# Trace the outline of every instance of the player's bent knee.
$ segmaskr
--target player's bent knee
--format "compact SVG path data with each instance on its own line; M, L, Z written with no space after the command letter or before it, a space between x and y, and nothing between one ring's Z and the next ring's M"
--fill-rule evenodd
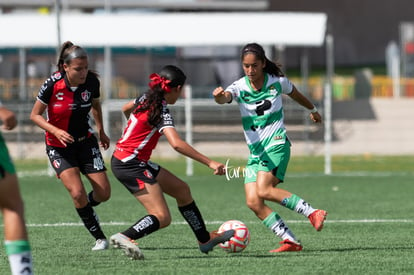
M261 189L257 190L257 194L260 199L265 200L272 200L272 196L271 189L270 191L267 187L266 189Z
M261 206L255 201L247 201L246 203L247 207L255 213L259 213L261 209Z
M171 221L171 216L169 215L162 214L158 214L154 216L158 217L157 218L159 222L160 226L160 228L164 228L170 225L172 220Z

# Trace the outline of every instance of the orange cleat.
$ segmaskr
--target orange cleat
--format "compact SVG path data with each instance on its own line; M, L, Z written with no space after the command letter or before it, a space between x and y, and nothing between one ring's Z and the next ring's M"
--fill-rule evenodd
M321 231L323 227L324 223L325 220L328 213L326 211L322 210L316 210L308 217L310 221L313 226L317 231Z
M303 248L301 244L296 242L291 241L287 239L284 240L279 243L283 245L278 248L273 250L268 251L272 253L283 252L294 252L301 251Z

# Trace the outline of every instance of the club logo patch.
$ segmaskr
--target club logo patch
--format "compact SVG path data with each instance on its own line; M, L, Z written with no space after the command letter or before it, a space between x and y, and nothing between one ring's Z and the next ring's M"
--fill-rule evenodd
M152 179L153 177L152 173L148 170L145 170L144 173L145 177L149 178L147 179Z
M85 102L87 102L90 98L91 94L92 93L86 90L85 91L81 93L82 100Z
M56 169L60 168L61 164L61 161L59 160L54 160L52 164Z

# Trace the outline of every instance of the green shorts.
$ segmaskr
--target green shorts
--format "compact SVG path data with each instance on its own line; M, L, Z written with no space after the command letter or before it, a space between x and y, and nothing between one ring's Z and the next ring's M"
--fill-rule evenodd
M275 177L279 179L283 183L284 179L290 157L290 143L287 139L284 144L276 145L265 151L262 155L258 157L250 155L246 166L245 175L245 183L256 182L256 179L258 171L263 171L267 172L271 171Z
M10 157L9 152L4 139L2 135L0 133L0 178L4 178L5 172L7 172L10 174L15 174L16 172L14 165Z

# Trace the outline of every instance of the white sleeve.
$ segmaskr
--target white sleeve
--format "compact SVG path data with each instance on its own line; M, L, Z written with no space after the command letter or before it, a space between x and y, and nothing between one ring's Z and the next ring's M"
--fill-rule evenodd
M279 80L280 83L282 88L282 93L285 94L290 94L292 92L293 88L293 86L289 79L286 77L280 77Z

